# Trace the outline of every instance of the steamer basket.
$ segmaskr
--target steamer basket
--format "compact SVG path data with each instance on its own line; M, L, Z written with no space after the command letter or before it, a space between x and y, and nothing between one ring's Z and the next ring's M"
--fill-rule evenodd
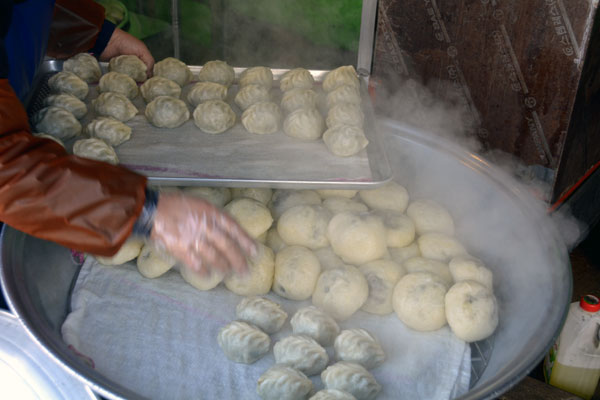
M472 344L472 373L471 390L460 399L490 399L495 398L521 380L542 358L558 334L567 312L571 294L571 276L567 251L555 229L549 224L543 205L536 203L527 192L503 172L487 164L484 160L444 140L427 136L391 121L385 121L380 124L387 140L388 155L397 182L406 186L412 198L425 197L431 198L447 206L457 221L457 235L473 255L482 259L494 271L494 284L500 307L500 324L494 336L487 340ZM104 377L71 352L61 338L60 329L67 314L70 292L79 268L72 262L69 250L29 236L5 226L1 239L1 281L9 305L34 339L65 368L104 397L134 399L140 396Z

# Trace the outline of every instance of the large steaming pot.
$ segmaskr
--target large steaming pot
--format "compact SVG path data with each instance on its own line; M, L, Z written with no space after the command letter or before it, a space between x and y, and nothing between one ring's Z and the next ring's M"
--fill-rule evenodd
M419 134L388 120L381 125L388 137L387 149L396 180L407 187L412 197L428 197L439 200L450 209L457 221L457 234L473 254L483 259L495 273L495 289L500 305L500 325L493 338L472 345L472 388L462 399L480 399L495 398L523 378L541 359L557 335L565 318L571 296L571 277L567 253L554 228L549 224L543 208L505 174L474 155L444 140ZM139 396L101 375L72 353L61 339L60 328L68 309L70 290L78 271L67 249L26 235L6 226L1 238L2 283L8 303L34 339L61 364L99 393L110 398L135 398Z

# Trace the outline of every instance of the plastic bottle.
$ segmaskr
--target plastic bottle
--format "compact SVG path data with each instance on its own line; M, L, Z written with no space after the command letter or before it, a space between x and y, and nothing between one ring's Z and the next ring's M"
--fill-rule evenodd
M571 304L567 318L559 338L545 358L544 369L545 378L549 384L586 399L591 399L595 391L600 375L600 301L596 296L586 295L579 301Z

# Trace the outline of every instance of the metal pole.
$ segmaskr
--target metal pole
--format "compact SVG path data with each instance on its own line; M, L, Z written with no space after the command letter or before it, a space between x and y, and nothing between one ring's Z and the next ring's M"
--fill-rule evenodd
M364 75L368 77L371 73L373 50L374 52L374 47L376 28L377 7L378 1L376 0L364 0L362 7L361 25L358 51L357 70L360 75Z
M179 25L179 4L178 0L172 0L171 15L172 13L172 31L173 39L174 57L178 59L180 58L180 48Z

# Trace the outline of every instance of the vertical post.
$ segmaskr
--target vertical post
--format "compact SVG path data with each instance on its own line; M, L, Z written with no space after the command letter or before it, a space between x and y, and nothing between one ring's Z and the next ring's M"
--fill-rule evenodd
M376 28L377 6L377 0L363 0L362 9L360 35L358 51L357 70L359 74L368 77L371 73L373 50L374 52L374 45Z
M179 4L178 0L172 0L171 15L172 13L172 32L173 40L174 58L180 59L180 39L179 32L180 34L179 23Z

